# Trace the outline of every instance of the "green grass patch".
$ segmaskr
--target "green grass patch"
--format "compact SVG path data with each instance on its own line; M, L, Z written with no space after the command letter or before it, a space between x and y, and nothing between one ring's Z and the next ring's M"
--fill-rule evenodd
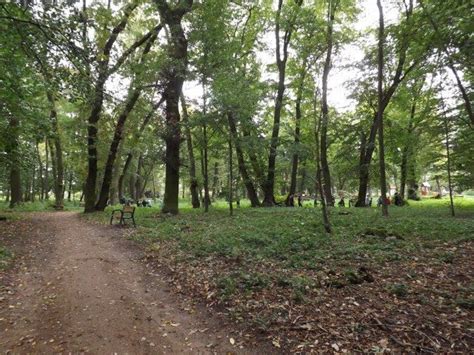
M5 248L0 246L0 270L4 270L5 269L9 266L11 261L13 258L13 253L9 251L9 250Z
M51 211L55 211L54 204L54 200L49 200L45 201L24 202L13 208L9 208L8 202L0 201L0 213L4 214L11 212L32 212ZM64 201L64 211L79 211L83 209L80 205L79 201Z
M317 208L242 208L234 210L234 217L229 217L227 209L214 207L207 213L184 207L177 216L161 215L158 208L137 208L136 219L139 226L133 238L148 243L160 242L183 253L189 258L202 259L210 256L221 258L238 259L253 263L271 262L286 268L318 269L329 261L342 264L349 261L363 261L385 262L396 261L431 252L435 247L445 243L460 244L474 239L474 200L461 198L456 200L458 217L452 218L449 214L449 200L423 200L419 202L412 202L406 207L390 207L390 218L383 218L377 208L345 208L350 212L349 216L337 213L342 209L336 208L331 209L331 217L334 233L330 236L325 233L321 221L321 211ZM106 212L86 215L86 218L108 223L111 207ZM449 263L453 258L449 255L437 255L440 261Z

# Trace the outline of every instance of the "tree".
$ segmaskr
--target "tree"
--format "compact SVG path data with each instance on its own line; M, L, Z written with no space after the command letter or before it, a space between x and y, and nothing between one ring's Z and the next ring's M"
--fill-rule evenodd
M289 19L285 22L282 21L282 16L283 0L279 0L275 16L275 20L276 62L278 70L278 81L273 118L273 124L268 162L267 175L263 188L264 195L262 204L265 206L273 206L275 202L274 195L275 173L277 150L279 142L279 137L281 114L285 89L286 66L289 54L289 45L294 31L299 10L302 5L303 0L295 0L293 9L291 5L287 5L290 10ZM281 27L284 27L283 38L283 42L280 34ZM286 25L282 26L283 22Z
M416 48L413 58L407 65L407 54L410 47L410 43L414 41L416 28L414 28L413 11L413 1L411 0L405 10L405 18L400 30L399 39L397 36L397 52L396 67L390 80L390 84L383 90L382 96L375 112L373 120L363 154L362 153L359 169L359 181L358 198L355 206L362 207L366 205L366 198L369 179L369 169L374 151L376 146L375 141L383 114L399 85L421 62L426 56L426 48ZM378 47L380 52L380 42Z
M165 136L166 152L165 161L166 169L164 198L162 212L176 214L178 213L179 181L179 172L180 160L179 153L181 137L179 123L180 119L179 106L179 101L188 63L187 40L183 29L182 22L183 18L191 9L194 0L180 0L174 6L163 0L154 0L163 22L167 27L170 34L170 38L168 46L168 62L160 75L164 78L164 87L163 94L166 104L165 112L166 120L166 129Z

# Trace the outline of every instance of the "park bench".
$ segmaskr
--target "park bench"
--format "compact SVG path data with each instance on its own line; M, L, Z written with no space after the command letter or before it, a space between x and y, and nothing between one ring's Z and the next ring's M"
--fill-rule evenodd
M125 221L128 220L132 220L134 228L135 226L136 228L135 218L134 220L134 215L136 207L132 206L125 205L120 209L116 209L112 211L112 214L110 220L110 224L114 224L113 223L114 218L119 220L119 224L121 225L125 225Z

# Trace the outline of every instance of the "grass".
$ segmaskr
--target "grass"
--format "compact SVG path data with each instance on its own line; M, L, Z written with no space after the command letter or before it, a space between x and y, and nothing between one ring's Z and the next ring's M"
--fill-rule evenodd
M27 212L54 211L54 200L41 201L27 202L21 204L17 206L12 209L9 208L9 204L3 200L0 200L0 213L6 214L4 213ZM83 209L78 201L64 201L64 211L72 211L76 210L79 211Z
M238 259L253 263L269 262L278 264L285 268L317 269L329 259L334 263L342 264L351 260L372 260L382 262L405 259L434 248L443 243L461 243L474 238L474 199L458 198L456 202L457 217L453 218L449 215L448 200L424 200L420 202L413 202L407 207L390 207L390 218L383 218L377 208L356 209L358 208L345 209L350 215L340 215L341 208L332 208L331 217L334 233L330 236L325 234L321 221L320 210L308 207L302 208L261 208L257 209L245 208L235 209L235 217L228 217L228 211L221 207L213 207L208 214L184 207L178 216L162 216L157 208L141 208L137 210L138 231L134 234L134 238L151 244L162 243L180 253L182 257L192 259L211 257ZM109 215L109 212L96 214L92 217L106 222ZM439 255L440 261L449 262L452 257L448 254Z
M454 219L449 213L449 199L440 200L426 199L419 202L413 201L406 207L390 206L390 217L385 219L377 208L345 208L346 215L338 214L342 209L334 207L331 211L333 233L330 237L324 232L319 208L312 208L309 203L303 208L265 208L251 209L244 201L241 208L235 208L233 217L229 217L225 200L214 203L209 212L205 213L201 210L193 210L187 201L180 201L181 213L177 216L160 215L159 208L137 208L136 217L139 227L132 237L158 250L165 250L177 257L177 261L197 262L211 258L238 261L240 271L252 278L251 271L255 265L275 265L275 269L290 269L294 273L300 270L318 270L329 267L341 268L348 275L354 263L382 263L406 260L430 253L439 263L452 263L454 257L451 252L436 249L446 243L455 245L474 240L474 198L457 198L455 202L457 215ZM13 210L22 212L52 209L51 203L36 202L22 205ZM242 283L242 274L235 273L221 276L235 280L231 282L221 281L237 289ZM105 212L84 216L107 223L111 207ZM66 204L66 209L78 209L78 205ZM255 284L243 282L250 288L257 288ZM353 282L357 277L348 276L349 282ZM0 206L0 212L5 210L5 204Z
M13 253L12 253L7 249L3 247L0 246L0 270L4 270L5 269L9 266L11 261L13 258Z
M314 269L330 260L342 264L347 260L358 260L371 259L379 262L399 260L435 247L445 242L460 243L474 238L474 198L457 198L455 202L457 215L454 219L449 214L449 199L438 200L426 199L419 202L411 201L408 207L390 207L390 218L383 218L377 208L345 208L349 215L340 215L341 208L331 209L331 219L334 233L330 236L325 234L321 221L320 210L308 204L303 208L265 208L251 209L244 200L241 208L234 208L234 217L229 217L225 200L214 203L208 214L200 210L193 210L187 201L180 201L180 214L176 216L164 216L159 213L159 208L137 208L136 218L140 227L133 237L150 244L166 243L167 247L181 252L183 257L199 259L211 256L215 257L241 259L251 263L266 262L276 263L286 268ZM38 202L26 203L14 208L14 212L53 210L52 202ZM112 206L104 213L97 213L87 217L107 222ZM452 256L449 252L439 255L440 261L452 262ZM66 203L65 210L80 210L78 203ZM0 203L0 214L10 211L5 203Z

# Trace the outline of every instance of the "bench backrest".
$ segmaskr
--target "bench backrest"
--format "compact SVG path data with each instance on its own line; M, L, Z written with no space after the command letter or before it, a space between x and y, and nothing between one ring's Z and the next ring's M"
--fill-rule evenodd
M131 206L124 206L123 208L123 212L128 213L132 213L133 215L135 208L136 207Z

